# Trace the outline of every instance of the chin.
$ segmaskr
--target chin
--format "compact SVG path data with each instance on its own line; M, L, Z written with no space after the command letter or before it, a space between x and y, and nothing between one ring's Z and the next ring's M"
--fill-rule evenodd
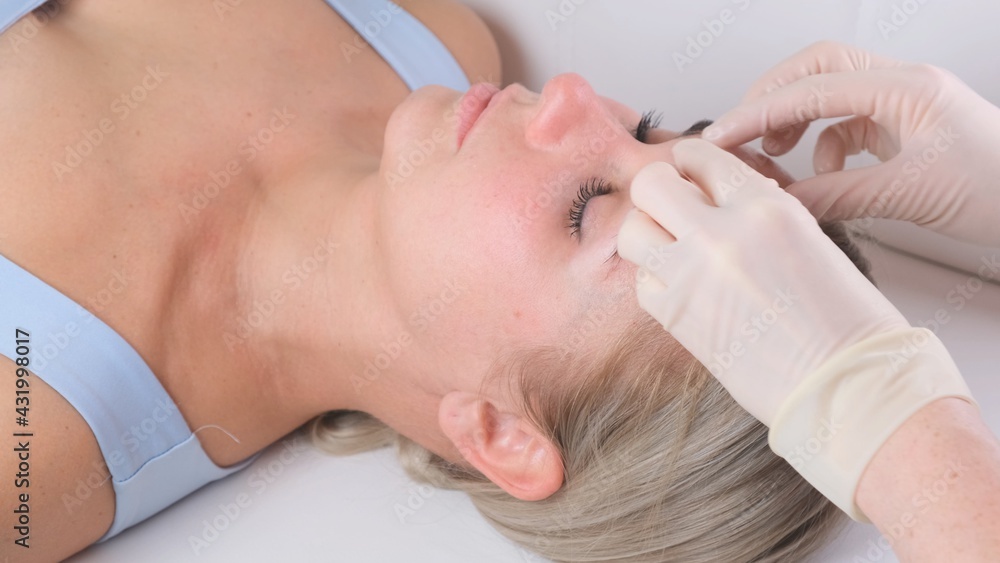
M434 154L454 149L455 107L462 93L440 86L426 86L413 92L398 105L389 117L383 139L382 169L386 172L395 171L401 161L406 160L408 155L428 143L433 143ZM428 155L429 150L424 150L424 158L434 155ZM414 157L419 161L420 157Z

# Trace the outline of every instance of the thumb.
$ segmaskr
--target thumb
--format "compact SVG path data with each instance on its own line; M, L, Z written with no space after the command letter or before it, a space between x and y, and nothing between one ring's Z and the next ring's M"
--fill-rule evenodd
M872 154L884 162L899 154L899 148L892 142L890 134L882 127L867 116L858 116L827 127L818 137L814 151L814 168L817 174L843 170L846 156L859 154L862 150Z
M786 191L798 199L820 223L849 220L860 218L893 218L894 211L898 205L895 200L903 196L892 191L893 174L885 174L891 166L887 164L880 164L867 167L827 173L795 182L787 187Z

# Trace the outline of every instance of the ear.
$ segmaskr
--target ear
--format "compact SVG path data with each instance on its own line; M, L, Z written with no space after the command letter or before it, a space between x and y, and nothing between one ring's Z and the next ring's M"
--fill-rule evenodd
M562 460L558 448L531 423L521 416L500 410L491 401L470 393L454 391L444 396L439 407L439 423L443 432L470 464L509 494L521 500L532 501L546 499L561 487L564 476Z

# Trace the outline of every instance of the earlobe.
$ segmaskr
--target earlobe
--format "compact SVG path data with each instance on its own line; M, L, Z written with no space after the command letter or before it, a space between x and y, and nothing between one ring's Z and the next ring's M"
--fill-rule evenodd
M550 496L560 488L564 478L562 459L557 447L530 422L522 416L501 410L489 400L470 393L454 391L442 398L439 410L439 423L443 432L467 461L489 479L514 497L528 501L541 500Z

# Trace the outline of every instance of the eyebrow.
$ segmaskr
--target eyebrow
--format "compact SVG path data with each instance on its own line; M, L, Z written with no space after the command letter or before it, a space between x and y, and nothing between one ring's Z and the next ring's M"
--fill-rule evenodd
M706 128L713 123L713 120L707 119L700 120L683 132L679 134L679 137L691 136L699 134Z
M701 119L684 131L680 133L678 137L682 137L698 135L706 128L714 122L710 119ZM606 270L606 276L610 276L621 264L623 261L618 253L616 244L615 251L609 257L603 261L602 266L606 265L614 259L614 262Z
M713 120L709 119L701 119L684 131L680 133L678 137L692 136L700 134L703 130L713 123ZM619 266L622 258L618 255L617 246L615 250L607 259L603 261L602 266L605 265L613 259L618 258L608 270L608 274Z

